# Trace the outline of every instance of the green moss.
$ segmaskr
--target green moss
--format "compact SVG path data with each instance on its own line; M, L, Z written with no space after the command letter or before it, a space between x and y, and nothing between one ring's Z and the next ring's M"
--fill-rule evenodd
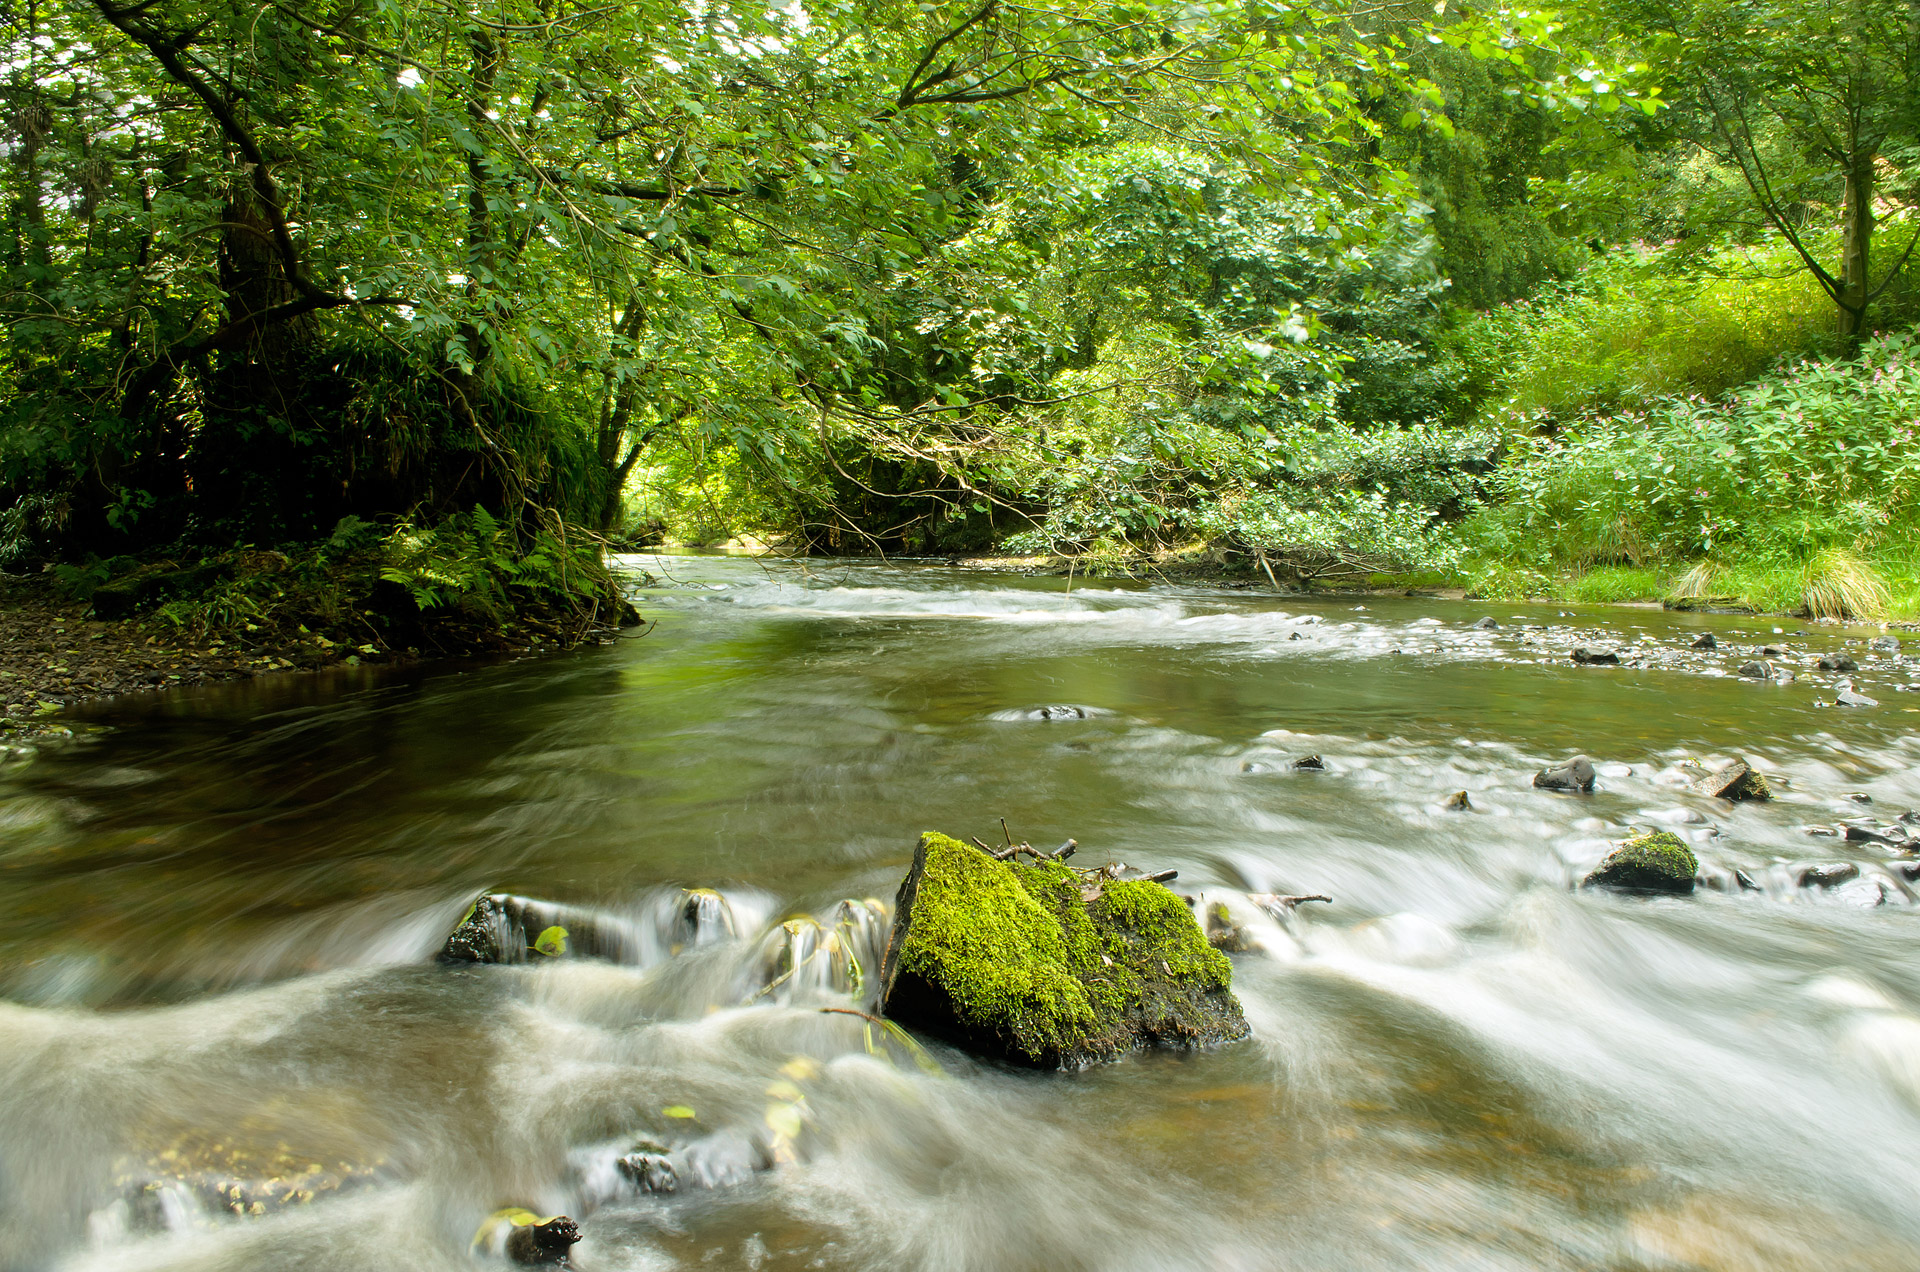
M1685 842L1672 832L1660 831L1626 840L1615 848L1594 872L1585 877L1584 886L1599 886L1644 891L1692 892L1698 868L1697 858Z
M1163 885L1141 881L1109 881L1088 901L1082 876L1058 862L1006 863L941 834L923 836L924 867L896 969L941 988L962 1026L1000 1037L1026 1060L1043 1063L1068 1062L1114 1054L1144 1037L1189 1040L1242 1036L1246 1029L1230 996L1231 963L1211 948L1187 906Z
M1010 1025L1036 1059L1047 1048L1064 1052L1084 1043L1097 1025L1085 988L1067 969L1081 960L1070 956L1068 939L1053 911L1035 899L1013 868L949 837L930 832L924 836L926 867L913 913L911 938L900 952L899 967L942 986L963 1022L983 1029ZM1033 867L1033 873L1051 870L1072 877L1063 865ZM1052 879L1038 881L1044 893Z

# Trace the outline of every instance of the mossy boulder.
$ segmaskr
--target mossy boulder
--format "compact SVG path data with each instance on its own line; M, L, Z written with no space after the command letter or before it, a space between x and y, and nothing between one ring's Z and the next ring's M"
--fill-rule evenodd
M1187 905L1158 882L1098 878L1080 874L1059 861L1007 862L942 834L923 834L899 893L882 969L881 1011L894 1020L946 1037L973 1051L1041 1068L1076 1068L1152 1044L1197 1045L1243 1039L1249 1030L1230 988L1231 963L1210 945Z
M1691 894L1699 867L1695 855L1683 840L1671 832L1661 831L1628 839L1614 848L1596 869L1584 878L1582 887L1603 887L1631 891Z

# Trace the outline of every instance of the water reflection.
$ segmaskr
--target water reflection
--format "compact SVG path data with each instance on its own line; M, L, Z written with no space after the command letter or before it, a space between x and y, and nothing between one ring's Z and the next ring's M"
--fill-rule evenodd
M1306 603L1270 595L980 576L926 567L655 560L645 638L540 662L253 682L103 707L108 732L0 776L0 986L0 1268L470 1268L469 1239L499 1205L582 1216L586 1268L1910 1268L1920 1257L1910 1197L1920 1157L1920 1017L1912 884L1894 846L1808 837L1805 827L1920 806L1904 661L1866 657L1864 634L1729 618L1394 600ZM1078 839L1082 857L1179 868L1181 884L1263 926L1235 974L1255 1039L1206 1055L1148 1055L1076 1076L1015 1073L891 1037L858 1014L875 931L864 898L889 898L922 828L997 835L999 817L1033 843ZM517 966L435 966L438 945L481 892L524 895L625 923L618 958L529 957ZM1755 885L1661 901L1577 893L1570 885L1633 825L1675 828L1711 871ZM1688 790L1680 764L1737 754L1789 782L1777 803L1730 805ZM1852 641L1875 711L1837 711L1814 656ZM1586 798L1533 790L1531 771L1578 751L1600 763L1600 791ZM243 1175L314 1195L235 1217L210 1189ZM1801 675L1791 684L1740 681L1742 648L1772 642ZM656 1150L686 1186L651 1192L618 1173L621 1157ZM1330 892L1336 904L1263 919L1243 892ZM1819 863L1853 865L1881 902L1796 881ZM1643 666L1573 667L1566 651L1605 638ZM1721 637L1712 655L1687 649L1702 628Z

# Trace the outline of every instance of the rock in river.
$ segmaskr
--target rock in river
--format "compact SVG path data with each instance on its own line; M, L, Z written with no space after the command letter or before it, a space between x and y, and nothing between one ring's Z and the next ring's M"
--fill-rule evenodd
M1590 760L1584 755L1574 757L1565 764L1541 770L1533 778L1533 786L1541 789L1585 792L1591 792L1595 785L1595 770Z
M472 1244L474 1251L508 1259L517 1264L532 1266L569 1267L571 1247L580 1240L578 1225L565 1215L542 1218L523 1207L509 1207L495 1212L483 1223Z
M1692 643L1691 648L1698 650L1712 650L1717 649L1718 641L1712 632L1703 634Z
M1591 649L1584 646L1573 649L1571 656L1574 663L1582 665L1618 665L1621 661L1617 652L1604 649Z
M618 924L582 909L506 894L487 894L478 898L448 938L438 957L445 963L523 963L533 960L579 955L632 962L630 935Z
M1079 872L1056 860L1010 861L937 833L922 837L900 890L882 969L882 1014L951 1039L971 1049L1037 1067L1078 1067L1154 1043L1192 1045L1244 1038L1249 1029L1230 988L1231 963L1210 945L1182 899L1155 881L1114 879L1101 872Z
M1691 894L1699 867L1697 859L1685 842L1671 832L1661 831L1628 839L1613 849L1597 868L1583 879L1582 887L1603 887L1632 891Z
M1768 801L1774 797L1765 777L1753 770L1743 759L1736 757L1731 763L1716 771L1708 772L1696 765L1685 766L1689 776L1693 778L1693 789L1703 794L1733 801Z

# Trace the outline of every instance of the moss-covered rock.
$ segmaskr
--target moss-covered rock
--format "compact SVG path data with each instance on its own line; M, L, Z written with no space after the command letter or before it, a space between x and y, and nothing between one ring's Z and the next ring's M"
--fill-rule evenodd
M1683 840L1671 832L1661 831L1629 839L1618 845L1583 882L1583 887L1608 887L1622 890L1687 894L1693 891L1699 866L1695 855Z
M882 1012L895 1020L948 1037L973 1050L1040 1067L1076 1067L1154 1043L1191 1045L1240 1039L1249 1031L1230 989L1231 963L1208 943L1187 905L1162 885L1144 880L1089 879L1058 861L1006 862L949 837L931 832L923 835L899 894L882 970Z

